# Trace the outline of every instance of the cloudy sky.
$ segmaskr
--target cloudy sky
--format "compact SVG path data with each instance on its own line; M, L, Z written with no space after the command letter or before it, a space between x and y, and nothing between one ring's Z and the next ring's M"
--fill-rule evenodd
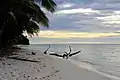
M104 43L109 44L107 43L114 44L120 44L120 0L54 0L57 4L57 8L55 13L53 14L52 14L48 12L43 9L47 15L50 21L49 24L50 24L50 28L45 28L41 27L41 30L39 34L39 37L34 36L33 38L30 38L30 42L33 44L41 44L47 43L45 44L60 43Z

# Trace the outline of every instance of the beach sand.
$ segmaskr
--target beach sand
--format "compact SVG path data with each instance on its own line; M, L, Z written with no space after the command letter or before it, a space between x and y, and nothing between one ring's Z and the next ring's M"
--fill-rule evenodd
M44 55L43 52L39 51L27 50L24 49L17 52L17 55L13 55L8 58L2 58L0 62L0 80L120 80L119 78L111 78L100 74L96 72L91 71L83 68L78 67L77 64L75 64L71 62L68 60L51 56L49 55ZM36 52L36 54L34 55L31 54L31 52ZM18 59L15 58L13 57L17 57ZM24 60L25 58L26 60L26 61Z

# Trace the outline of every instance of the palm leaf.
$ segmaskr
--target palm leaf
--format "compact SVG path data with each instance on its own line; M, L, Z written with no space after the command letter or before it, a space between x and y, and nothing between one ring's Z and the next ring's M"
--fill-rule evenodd
M30 5L27 5L26 9L28 10L25 10L25 13L28 13L31 18L32 16L32 19L38 23L42 24L43 26L47 26L48 28L49 24L49 21L45 14L40 8L37 4L32 1L29 1L26 3Z
M8 21L13 24L17 25L18 23L15 16L13 12L8 12Z
M33 4L35 2L31 1L27 0L28 1L24 1L23 7L23 11L28 14L33 15L36 11L36 10Z
M50 0L42 0L41 5L46 9L51 12L54 12L56 7L56 5L54 1Z
M42 24L44 26L49 27L49 21L44 12L40 9L39 10L36 14L36 21L38 21L38 23Z
M23 12L16 12L14 13L19 24L19 26L20 24L23 29L25 25L26 27L31 17Z
M33 21L30 21L26 27L25 27L28 34L30 35L34 35L35 32L37 34L39 30L39 25L36 25L38 24Z
M44 26L49 27L49 21L44 12L42 11L38 5L34 3L35 4L33 4L36 9L36 13L34 14L33 19L34 21L38 21L36 22L39 23L43 25Z

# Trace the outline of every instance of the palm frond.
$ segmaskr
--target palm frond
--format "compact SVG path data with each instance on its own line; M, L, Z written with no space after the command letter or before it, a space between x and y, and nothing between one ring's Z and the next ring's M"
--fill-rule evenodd
M47 17L43 11L42 11L38 5L34 3L35 4L33 4L36 9L36 13L34 15L33 19L35 22L36 20L38 24L39 23L43 25L44 26L49 27L49 21Z
M40 21L38 23L42 24L44 26L49 27L49 21L44 12L40 9L39 10L36 14L36 21Z
M52 0L42 0L41 5L46 9L51 12L54 12L56 7L56 3Z
M8 12L8 21L12 24L13 24L17 25L18 23L15 16L13 12Z
M38 24L40 24L46 27L49 27L49 21L47 17L43 11L42 12L41 7L43 7L47 10L51 12L54 12L56 7L56 5L54 1L52 0L37 0L38 1L40 2L40 5L39 5L35 2L36 0L3 0L4 1L0 6L0 12L1 16L0 21L1 19L0 26L2 26L0 29L1 33L0 34L0 46L3 45L7 45L9 43L13 42L17 43L19 39L20 40L21 40L19 36L20 34L21 36L24 31L25 31L30 35L34 35L35 32L37 34L40 29Z
M30 35L34 35L35 32L37 34L39 30L39 27L34 21L30 21L26 27L25 27L28 34Z

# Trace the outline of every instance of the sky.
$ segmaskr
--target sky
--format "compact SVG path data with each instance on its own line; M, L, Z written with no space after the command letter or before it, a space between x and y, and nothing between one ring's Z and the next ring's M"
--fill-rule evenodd
M120 44L120 0L53 0L55 1L57 5L56 12L54 13L47 12L44 8L42 9L46 14L49 19L49 22L50 28L48 28L40 27L40 32L37 34L40 36L35 36L31 38L29 37L31 45L32 44L48 44L71 43L94 43L113 44Z

